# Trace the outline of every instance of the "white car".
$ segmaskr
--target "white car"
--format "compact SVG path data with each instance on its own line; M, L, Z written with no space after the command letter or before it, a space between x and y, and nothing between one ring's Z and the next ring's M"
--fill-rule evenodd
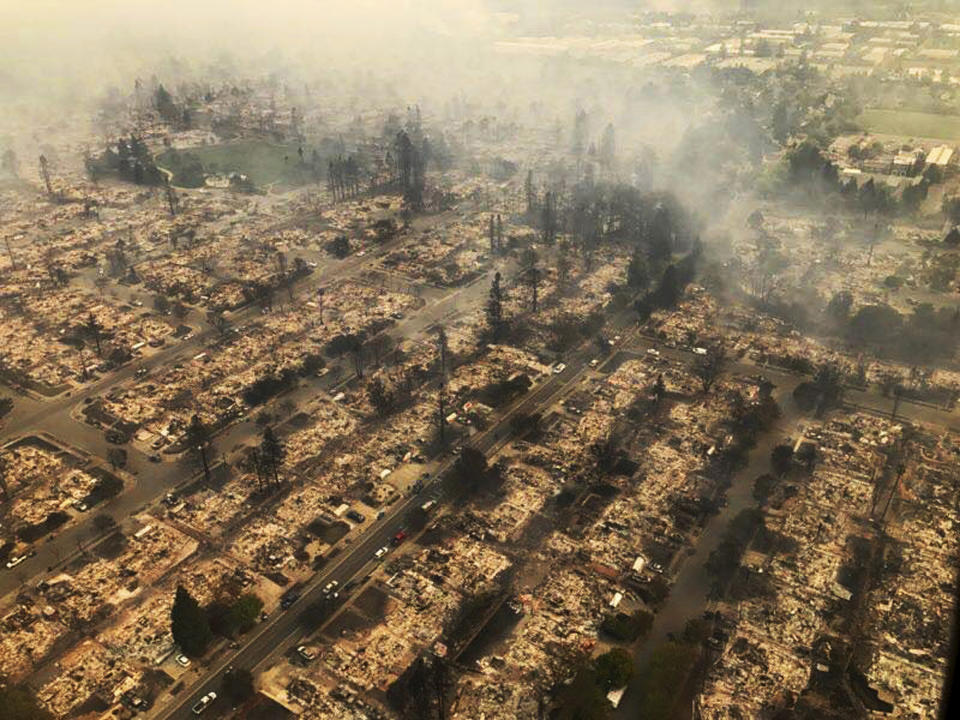
M303 661L308 662L313 661L316 657L316 652L313 650L303 645L297 647L296 651Z
M325 597L330 597L337 598L339 594L337 589L339 586L339 582L335 580L330 582L324 587L322 592Z
M595 358L590 361L590 367L595 368L598 366L599 362L600 361L596 358Z
M553 374L561 374L567 368L566 364L561 362L556 364L553 369Z
M700 347L694 347L693 349L692 347L692 352L697 355L707 355L708 352L706 348Z
M660 352L654 348L650 348L645 352L649 355L653 357L658 357L660 356Z
M176 660L177 664L185 668L189 667L191 664L190 658L183 654L178 654L175 660Z
M192 714L199 715L217 698L217 694L212 691L202 697L192 708Z
M389 546L384 546L380 548L375 552L375 559L379 560L383 558L389 551Z

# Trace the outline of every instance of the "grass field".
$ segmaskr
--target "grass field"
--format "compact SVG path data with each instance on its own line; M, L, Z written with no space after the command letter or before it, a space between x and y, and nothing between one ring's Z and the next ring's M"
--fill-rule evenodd
M914 138L932 138L953 141L960 141L960 116L910 111L873 109L867 109L857 119L862 127L872 133L879 134L898 135Z
M205 172L225 174L237 172L247 175L257 188L274 184L299 185L312 181L312 175L309 168L300 164L296 145L277 144L256 140L197 147L179 151L196 157L202 165ZM177 163L170 162L170 150L157 156L157 164L168 169Z

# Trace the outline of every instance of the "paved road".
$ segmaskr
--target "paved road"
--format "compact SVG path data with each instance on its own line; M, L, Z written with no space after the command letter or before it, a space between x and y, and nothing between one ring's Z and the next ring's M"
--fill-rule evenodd
M189 340L172 342L141 361L131 363L76 390L48 400L38 400L28 396L17 396L13 410L4 418L0 436L0 446L16 437L47 433L84 452L104 459L110 446L102 431L74 418L71 413L87 399L107 393L113 388L133 379L140 367L152 371L192 356L219 340L219 331L208 327L194 333ZM15 571L0 570L0 599L17 590L22 584L77 553L80 544L87 544L96 536L91 521L96 514L107 513L122 522L183 482L190 471L177 462L153 463L133 445L127 444L127 472L136 478L122 493L55 534L53 539L37 544L32 548L36 553L18 566ZM294 291L302 297L332 282L351 278L373 267L381 256L414 238L408 232L361 256L353 255L341 260L334 260L298 281ZM439 302L428 305L390 330L395 337L410 336L445 318L484 292L484 279L464 288L447 292ZM217 445L227 451L256 435L258 428L250 421L232 425L217 437ZM260 316L258 306L248 306L233 313L230 320L237 327ZM437 223L448 217L449 213L423 219L420 223ZM188 320L193 326L202 327L206 324L194 313Z
M258 670L275 654L284 652L294 645L303 631L299 617L301 612L313 602L322 599L323 588L334 579L343 587L352 580L365 575L376 549L389 544L410 511L420 506L427 496L439 495L441 500L453 494L451 484L455 481L449 471L457 456L449 456L442 461L434 475L436 479L419 494L405 498L347 548L330 566L319 572L303 590L299 599L286 611L278 610L252 633L241 648L216 661L202 677L197 679L172 703L164 707L156 707L150 717L162 720L191 717L190 708L211 689L218 692L225 672L229 666ZM465 444L489 454L509 440L510 434L510 421L515 415L542 412L554 404L559 397L576 386L590 369L589 361L597 354L588 346L575 351L566 358L566 371L550 376L524 396L510 405L490 428L471 437ZM218 707L225 709L224 700L219 699L207 710L215 717Z

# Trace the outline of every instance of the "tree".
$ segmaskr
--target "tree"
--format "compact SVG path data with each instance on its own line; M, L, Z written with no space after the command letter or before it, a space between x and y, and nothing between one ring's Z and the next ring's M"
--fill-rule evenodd
M597 682L604 691L608 691L625 686L633 674L634 669L632 658L629 652L622 648L614 648L596 659L594 663L597 675Z
M206 319L209 325L217 330L221 335L225 334L229 326L229 322L222 312L215 310L209 310L206 314Z
M348 256L350 252L350 246L348 238L344 235L339 235L327 244L324 249L338 259L342 259Z
M168 298L164 295L159 295L154 296L153 305L154 310L161 315L166 314L170 311L171 304Z
M39 157L39 161L40 173L45 185L48 196L53 197L52 185L49 170L49 163L45 155L41 154Z
M102 327L92 312L91 312L84 327L87 332L94 340L96 347L98 356L102 356L102 352L101 337Z
M159 84L154 94L154 105L158 113L163 120L170 122L179 119L181 115L170 94L165 88L163 84Z
M117 524L113 517L105 513L101 513L94 516L93 523L95 529L98 534L104 534L116 528Z
M231 628L241 633L244 633L252 629L256 622L264 605L263 601L256 595L252 593L244 593L231 604L229 612L229 623Z
M557 282L561 290L565 288L568 283L573 264L570 254L570 242L561 239L557 246L556 262Z
M454 467L454 471L458 480L472 491L478 489L488 474L489 470L486 458L483 452L473 447L464 447Z
M788 444L779 444L772 449L771 454L771 466L777 476L782 477L788 472L791 466L793 458L793 448Z
M853 304L853 295L848 291L838 291L831 299L826 308L827 316L839 327L844 327L848 321L851 308Z
M189 307L180 300L175 300L170 309L173 316L179 320L185 319L190 312Z
M393 399L392 394L388 391L383 382L379 377L375 377L368 383L367 390L367 394L371 405L378 414L383 417L389 414L393 407Z
M533 182L533 174L532 170L529 170L525 181L524 189L526 205L526 212L528 216L532 215L537 203L536 193Z
M626 279L628 287L634 290L641 291L646 290L650 283L650 279L646 260L638 247L634 251L627 269L627 275Z
M491 330L495 342L500 339L503 327L503 292L501 284L501 274L497 271L492 282L486 309L487 311L487 320Z
M186 655L197 657L203 654L212 639L212 634L207 615L197 602L183 586L178 585L171 613L171 631L174 639Z
M279 484L279 469L285 459L286 453L286 448L276 436L271 427L268 424L263 431L262 439L260 447L260 452L264 465L273 476L275 483Z
M211 479L211 473L208 458L212 446L211 435L208 429L201 419L198 414L194 414L185 433L185 439L188 451L194 454L200 461L204 476L205 483L209 486Z
M255 472L257 480L258 490L262 491L266 478L266 469L263 463L259 448L257 447L251 447L248 451L245 459L243 463L243 470Z
M555 197L553 191L548 191L545 196L541 214L541 227L544 244L551 245L555 242L559 225L557 214Z
M0 707L3 713L4 720L53 720L53 715L39 704L33 692L25 685L8 683L4 677L0 676Z
M109 462L114 469L125 467L127 460L127 452L122 448L109 448L107 452L107 458Z
M709 392L712 387L722 374L726 364L726 351L723 344L719 343L707 349L706 354L698 355L692 371L700 380L704 393Z
M7 468L8 470L7 462L3 455L0 455L0 492L2 492L3 500L8 503L10 499L9 487L7 481Z
M222 683L222 687L223 695L234 707L242 703L252 696L254 692L253 683L253 677L251 671L245 668L231 668L224 675Z
M531 309L533 313L537 313L538 309L538 295L542 274L539 268L531 265L524 274L524 278L530 289L531 297Z
M666 393L666 389L664 380L663 373L659 373L653 387L653 393L655 398L658 403L662 400Z

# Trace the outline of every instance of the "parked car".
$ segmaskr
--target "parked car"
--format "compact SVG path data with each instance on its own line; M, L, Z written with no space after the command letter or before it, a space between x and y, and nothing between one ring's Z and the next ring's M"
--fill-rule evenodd
M389 552L389 546L384 546L380 548L375 552L375 559L380 560Z
M280 604L282 609L286 609L293 605L299 598L299 593L295 592L289 592L281 598Z
M346 517L356 522L361 523L366 519L364 515L355 510L351 509L346 513Z
M339 597L338 586L339 588L339 581L333 580L324 587L322 592L324 597L329 598L335 598Z
M565 371L566 367L567 367L565 363L561 362L555 365L553 369L553 374L560 374Z
M198 715L204 712L209 705L217 698L217 694L212 691L202 697L192 708L193 714Z
M177 664L185 668L189 667L191 664L190 658L183 654L178 654L175 659Z
M296 651L300 658L305 662L310 662L316 658L316 652L313 650L303 645L296 647Z

